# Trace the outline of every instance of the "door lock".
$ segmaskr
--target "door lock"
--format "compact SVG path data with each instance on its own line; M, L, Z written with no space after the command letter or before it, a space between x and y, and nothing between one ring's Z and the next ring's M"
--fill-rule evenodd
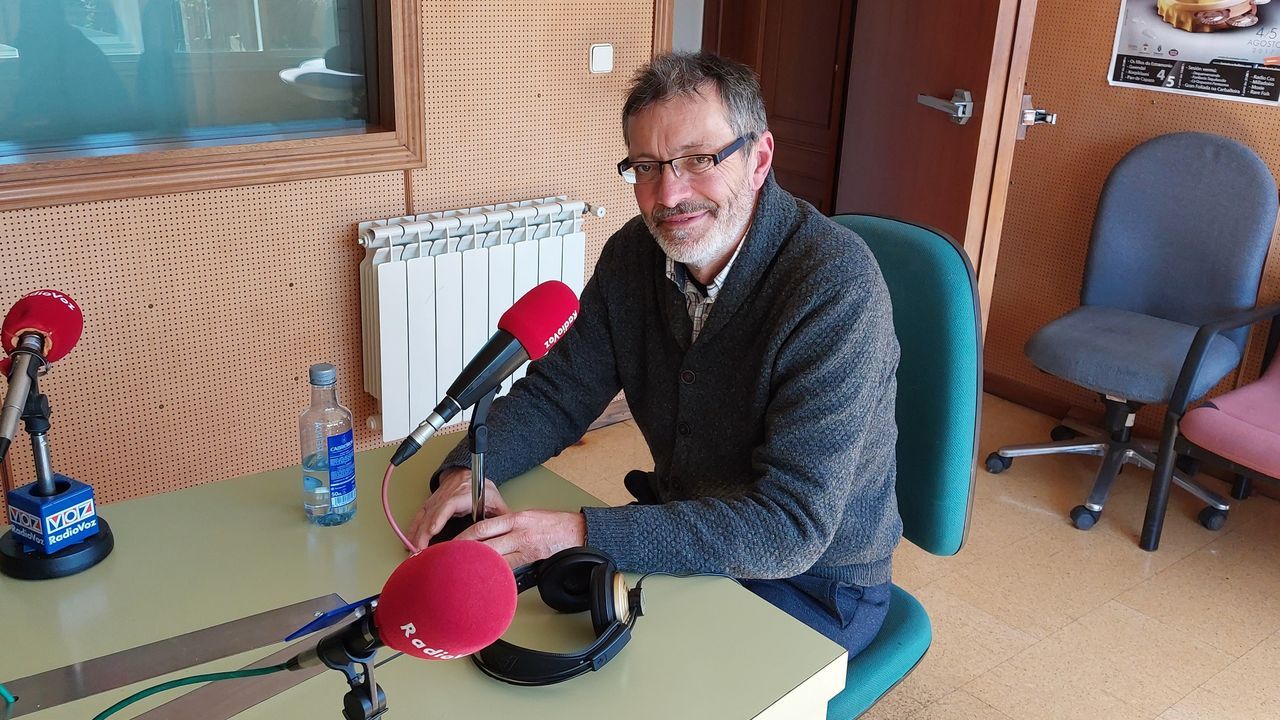
M1017 140L1025 139L1027 127L1043 124L1050 125L1057 125L1057 113L1051 113L1044 109L1034 107L1031 95L1024 95L1022 102L1022 119L1018 129Z

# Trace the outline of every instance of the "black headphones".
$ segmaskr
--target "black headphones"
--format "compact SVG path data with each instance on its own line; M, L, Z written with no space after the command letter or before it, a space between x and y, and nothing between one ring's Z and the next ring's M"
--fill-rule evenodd
M629 589L614 562L608 555L588 547L576 547L560 551L549 558L515 569L518 593L536 586L544 603L559 612L574 613L589 609L596 638L590 646L574 653L556 653L525 648L500 640L472 655L472 661L486 675L514 685L533 686L554 684L600 668L616 656L628 642L637 617L644 613L640 588Z

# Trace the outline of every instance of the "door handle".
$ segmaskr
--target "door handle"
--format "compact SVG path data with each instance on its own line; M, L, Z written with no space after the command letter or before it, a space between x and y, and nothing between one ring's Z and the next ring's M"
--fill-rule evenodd
M919 104L947 113L955 124L964 125L973 117L974 105L971 91L961 89L956 89L950 101L924 94L919 94L917 100Z

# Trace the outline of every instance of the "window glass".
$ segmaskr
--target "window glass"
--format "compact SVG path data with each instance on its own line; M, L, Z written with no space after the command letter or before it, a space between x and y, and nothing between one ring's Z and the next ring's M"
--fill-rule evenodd
M0 165L73 157L115 155L171 148L255 142L364 132L377 124L374 0L0 0Z

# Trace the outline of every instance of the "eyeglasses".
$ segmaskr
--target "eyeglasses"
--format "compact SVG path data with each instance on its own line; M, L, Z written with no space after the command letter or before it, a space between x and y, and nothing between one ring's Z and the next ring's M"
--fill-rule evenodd
M669 165L676 178L683 177L685 173L694 176L705 174L743 147L755 137L754 132L739 137L719 152L712 154L694 154L666 160L646 160L634 161L624 158L617 166L618 173L629 184L647 184L657 182L661 177L663 165Z

